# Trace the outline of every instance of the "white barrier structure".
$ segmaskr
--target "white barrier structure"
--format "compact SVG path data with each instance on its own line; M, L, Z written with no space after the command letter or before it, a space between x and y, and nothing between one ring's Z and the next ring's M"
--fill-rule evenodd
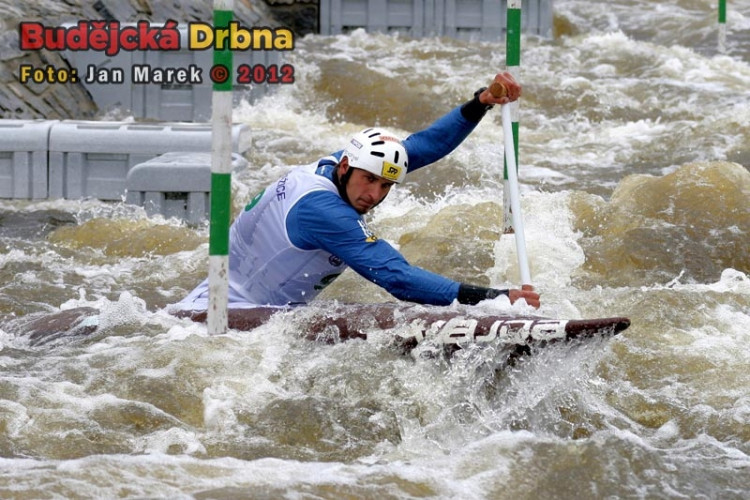
M80 121L62 121L53 125L50 131L48 181L50 198L70 198L92 197L104 200L121 200L126 190L126 180L129 170L139 164L168 152L211 152L211 125L207 123L147 123ZM250 145L250 127L244 124L234 124L232 130L232 152L242 153L248 150Z
M33 199L40 199L47 198L48 185L47 170L47 165L49 138L50 129L55 121L45 120L0 120L0 198Z
M160 214L167 218L174 217L192 224L199 224L208 219L211 185L211 153L171 152L159 156L136 166L129 171L126 180L127 192L126 203L143 206L149 216ZM235 152L232 156L232 169L236 171L247 167L247 161Z
M39 120L0 120L0 199L96 198L107 201L121 201L127 195L127 202L146 207L147 213L180 218L195 224L207 217L210 188L211 148L211 123L151 123ZM242 154L249 150L251 141L250 128L247 124L233 124L231 130L232 169L236 171L248 165Z
M502 39L506 28L506 0L320 0L320 34L347 33L359 27L371 32L402 33L413 37L434 36L446 36L460 39L490 41ZM553 14L552 0L523 0L522 9L524 13L522 29L526 33L547 37L551 35Z

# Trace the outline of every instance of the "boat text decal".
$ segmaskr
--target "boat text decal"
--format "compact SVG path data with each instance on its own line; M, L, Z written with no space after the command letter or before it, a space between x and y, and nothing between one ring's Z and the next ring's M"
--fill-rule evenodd
M566 335L565 328L568 320L540 319L516 319L496 320L488 328L480 324L478 319L455 317L448 320L439 320L429 323L423 319L416 319L409 323L408 333L404 337L408 339L414 337L418 343L428 338L442 344L486 343L496 341L509 344L525 344L531 340L540 341L547 341L555 339L564 339Z

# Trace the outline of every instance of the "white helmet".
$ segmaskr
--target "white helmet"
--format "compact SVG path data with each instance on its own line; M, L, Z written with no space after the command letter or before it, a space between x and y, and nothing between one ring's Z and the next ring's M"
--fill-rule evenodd
M408 164L408 155L400 140L393 135L381 129L375 128L368 128L354 135L344 150L344 155L348 158L348 162L351 167L362 169L396 183L401 183L406 175Z

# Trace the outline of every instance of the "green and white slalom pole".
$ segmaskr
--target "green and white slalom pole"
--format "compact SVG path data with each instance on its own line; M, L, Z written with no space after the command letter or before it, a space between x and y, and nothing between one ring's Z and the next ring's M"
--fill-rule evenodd
M718 49L719 53L726 53L726 0L719 0L718 9L718 21L719 25L718 44Z
M214 64L210 71L214 82L212 97L212 146L209 259L209 305L207 313L207 326L209 335L226 333L228 326L228 264L229 230L231 206L231 155L232 133L232 53L227 42L223 49L214 48ZM233 16L233 0L214 0L214 28L224 28L228 29Z
M519 82L519 76L520 70L521 25L522 0L508 0L506 14L506 63L507 71ZM503 197L504 216L503 221L503 234L513 234L514 230L511 213L510 190L508 173L507 150L504 168ZM514 141L515 157L518 161L518 140L519 128L518 115L519 101L510 103L510 111Z

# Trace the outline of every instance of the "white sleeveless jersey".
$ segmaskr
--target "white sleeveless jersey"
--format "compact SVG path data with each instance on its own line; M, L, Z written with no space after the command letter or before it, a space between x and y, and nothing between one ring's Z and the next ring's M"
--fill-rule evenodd
M338 194L338 190L331 180L315 173L318 163L297 167L255 197L230 228L229 255L229 304L282 305L305 303L310 301L348 267L339 258L323 250L303 250L293 245L288 234L286 222L289 212L302 197L314 191L325 190ZM184 306L203 307L208 296L208 280L202 283L180 303Z

